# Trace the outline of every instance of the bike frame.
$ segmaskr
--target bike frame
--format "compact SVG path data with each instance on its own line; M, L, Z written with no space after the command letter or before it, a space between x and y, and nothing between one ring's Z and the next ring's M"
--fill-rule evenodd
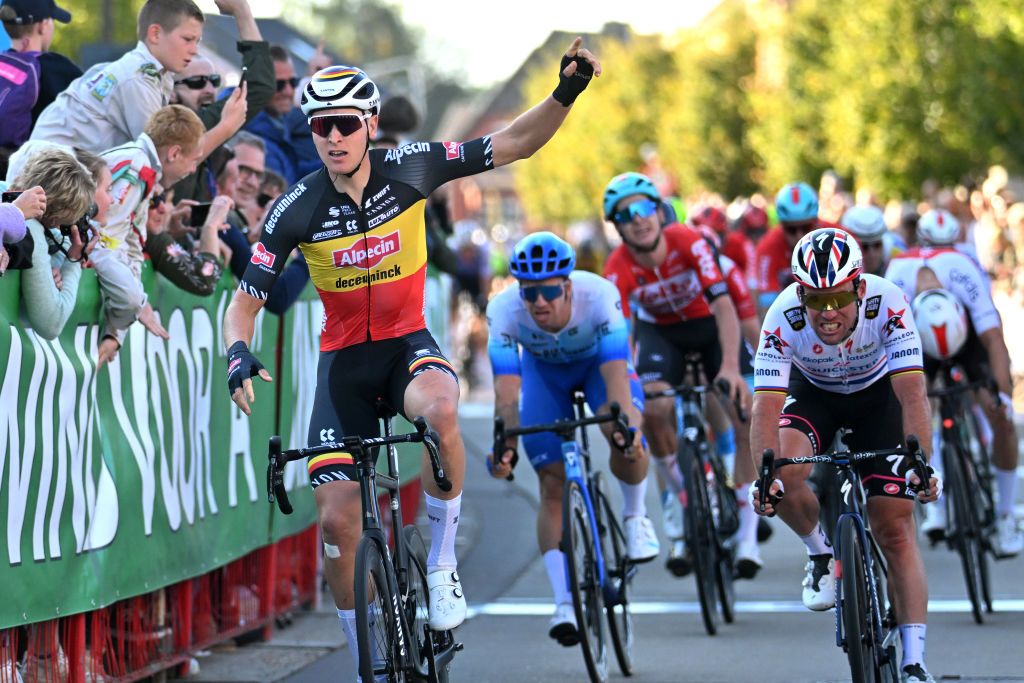
M590 523L598 572L599 585L604 592L607 584L605 564L598 521L590 490L591 470L589 443L585 426L580 426L579 431L579 440L563 437L562 452L567 484L571 481L576 483L580 486L587 509ZM574 397L574 406L577 420L585 419L583 394L577 393ZM566 558L566 571L569 571L568 558ZM563 528L563 534L569 531Z

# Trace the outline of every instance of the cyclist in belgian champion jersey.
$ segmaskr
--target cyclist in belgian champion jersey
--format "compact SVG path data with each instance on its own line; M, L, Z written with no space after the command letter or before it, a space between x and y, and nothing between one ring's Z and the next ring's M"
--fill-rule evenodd
M758 457L766 447L789 459L825 452L839 428L848 429L851 451L895 447L909 434L921 435L930 432L930 413L923 372L921 347L909 302L897 286L879 277L862 273L862 254L855 240L842 229L825 228L812 231L798 241L790 262L795 281L778 296L767 312L755 361L755 393L751 423L751 448ZM923 664L928 597L924 567L916 541L912 486L919 484L902 456L889 460L874 459L858 467L868 499L867 512L872 529L888 565L893 602L903 644L903 681L932 681ZM761 514L778 514L802 539L809 555L803 587L803 602L810 610L823 611L835 606L836 569L831 542L819 521L819 502L807 483L811 465L784 467L771 485L766 508ZM941 490L941 479L932 475L927 490L916 495L923 502L934 502ZM757 499L758 482L751 486L752 505ZM931 444L921 440L927 456Z
M640 426L644 393L629 361L628 332L616 287L596 274L574 269L576 258L572 246L548 231L525 236L515 247L508 267L518 282L492 299L487 308L490 337L488 347L494 378L495 414L513 427L573 418L572 389L581 388L594 414L605 412L610 401L618 402L634 431ZM566 558L561 550L563 490L566 476L559 436L550 432L523 436L523 446L538 475L541 497L537 523L538 541L557 604L548 635L567 647L578 643L578 633L566 572ZM637 563L656 558L660 549L653 525L647 517L645 502L648 462L641 438L625 449L614 442L611 423L601 425L611 449L610 466L622 489L623 513L628 557ZM509 438L503 452L489 456L489 466L494 477L507 477L517 444L516 438Z
M312 280L324 303L316 397L309 430L309 445L333 444L343 435L373 436L380 431L375 406L379 397L408 418L421 415L439 435L443 466L453 485L449 493L440 492L424 459L423 479L431 528L431 545L428 557L429 623L435 630L453 629L465 619L466 602L456 569L454 549L464 474L464 447L457 420L458 383L454 372L427 330L423 316L426 252L423 204L429 194L443 183L527 158L543 146L563 123L575 99L602 70L597 60L576 37L561 61L558 87L547 97L497 133L467 142L415 142L390 150L370 150L370 142L377 131L380 91L362 70L339 65L319 71L304 89L300 105L311 126L314 142L324 166L289 188L271 206L246 274L225 315L224 336L228 351L228 386L233 401L247 414L254 397L253 376L269 382L272 377L248 349L257 314L290 252L298 246L305 255ZM324 541L325 573L349 642L355 642L353 583L354 553L361 529L359 488L336 469L352 457L341 451L309 459L308 465Z

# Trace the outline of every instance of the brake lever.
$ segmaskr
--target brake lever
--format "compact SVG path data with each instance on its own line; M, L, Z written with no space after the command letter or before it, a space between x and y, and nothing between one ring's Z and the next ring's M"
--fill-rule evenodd
M719 378L714 384L724 399L729 399L731 391L731 386L727 380L723 378ZM741 423L747 423L749 418L747 411L742 407L738 398L731 401L736 410L738 418Z
M283 481L284 467L288 461L282 462L281 438L278 434L269 438L267 479L268 497L269 502L274 503L276 498L277 504L282 513L287 515L293 513L293 508L289 500Z
M758 499L760 510L763 514L765 510L765 503L768 498L771 485L774 479L774 453L772 449L768 448L763 450L760 472Z
M506 449L505 442L505 434L504 419L499 416L495 416L494 421L494 442L492 448L492 456L499 459ZM518 453L517 449L513 449L513 456L509 463L510 471L506 478L507 481L514 481L514 475L513 471L518 461Z
M918 492L923 492L926 496L930 495L930 480L927 463L924 459L919 440L915 435L909 434L906 439L907 445L907 449L910 453L912 468L917 475L919 480L919 485L913 488Z

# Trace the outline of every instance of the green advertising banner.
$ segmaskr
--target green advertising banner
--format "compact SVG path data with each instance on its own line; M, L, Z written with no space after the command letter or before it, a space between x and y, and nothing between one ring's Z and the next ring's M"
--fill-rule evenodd
M291 421L285 442L303 444L315 372L319 332L318 302L302 301L290 312L286 335L279 340L280 318L261 312L251 348L267 367L277 369L277 352L294 365L282 386L260 384L250 419L228 400L221 326L235 284L226 276L212 297L197 297L183 292L147 269L144 279L150 299L171 339L163 340L133 324L116 361L98 370L95 363L99 329L99 291L93 271L84 271L74 313L58 339L45 341L28 328L19 311L20 279L15 271L0 280L0 529L4 529L0 570L0 628L92 610L212 570L282 536L306 528L315 518L303 462L289 465L288 480L297 510L284 521L267 504L265 486L267 438L276 431L279 404ZM303 433L297 442L290 433Z

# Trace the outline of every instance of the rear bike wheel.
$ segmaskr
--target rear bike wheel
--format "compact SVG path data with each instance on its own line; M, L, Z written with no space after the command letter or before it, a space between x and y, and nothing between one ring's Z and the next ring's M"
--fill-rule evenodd
M975 512L974 494L969 488L963 458L968 457L957 445L944 444L943 455L945 459L945 495L950 496L952 516L948 524L953 546L960 556L967 592L975 622L979 624L983 623L983 597L982 593L984 553L984 546Z
M417 668L417 675L424 680L434 680L438 683L446 683L449 679L449 665L439 667L434 678L430 679L430 666L435 651L434 640L442 635L429 631L429 589L426 576L426 547L418 528L413 525L406 525L402 531L409 558L407 592L403 601L407 623L411 632L411 640L415 648L414 660Z
M735 549L731 540L738 530L739 524L739 510L734 489L730 485L731 479L728 475L720 458L712 454L709 460L713 475L713 481L708 479L708 486L714 488L714 499L718 501L718 515L713 517L715 528L714 540L716 544L718 561L715 568L715 575L719 605L723 619L727 623L733 623L735 618Z
M378 541L370 536L363 536L358 544L355 563L355 607L357 643L359 658L359 676L364 681L373 681L382 674L389 683L407 680L402 665L406 646L405 639L397 612L397 598L386 564L386 555Z
M686 517L687 523L687 541L693 560L703 623L708 634L716 635L718 625L717 581L716 570L718 563L717 543L704 468L691 443L681 441L678 462L685 475L684 479L687 501Z
M841 573L840 586L841 595L839 604L845 647L854 683L872 683L877 680L874 653L874 639L870 609L871 605L865 567L865 553L858 527L853 518L846 516L840 520L838 552Z
M568 561L569 586L572 594L581 646L589 676L593 683L604 683L608 676L608 662L604 628L603 599L595 548L596 540L593 535L590 515L583 492L578 483L570 480L566 482L563 503L563 549Z
M633 672L633 644L634 640L633 623L628 601L628 591L635 567L628 559L625 535L613 512L610 501L605 492L603 475L599 472L594 474L593 492L598 501L599 527L602 533L602 547L605 565L604 605L612 644L622 676L631 676Z

